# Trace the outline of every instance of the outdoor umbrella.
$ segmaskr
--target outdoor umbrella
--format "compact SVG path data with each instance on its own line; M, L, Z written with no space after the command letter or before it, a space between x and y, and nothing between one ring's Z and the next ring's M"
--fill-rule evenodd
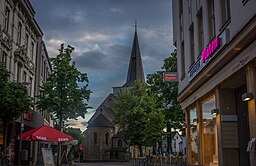
M40 141L57 142L68 142L72 141L73 138L72 137L57 130L51 127L44 125L43 126L30 130L26 132L22 133L22 140L33 141ZM18 136L18 139L20 139L20 136Z

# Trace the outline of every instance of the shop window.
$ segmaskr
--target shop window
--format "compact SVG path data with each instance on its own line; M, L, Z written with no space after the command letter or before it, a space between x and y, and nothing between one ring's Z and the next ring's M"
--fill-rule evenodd
M212 110L216 108L215 103L215 96L212 96L212 97L202 103L202 137L203 161L203 165L210 165L214 163L218 163L218 150L217 133L216 118L213 114L212 116L211 110Z
M188 153L192 156L189 156L191 164L193 164L197 165L198 163L198 133L197 135L198 122L196 108L190 110L190 144L189 144L190 146L189 151L190 149L190 153Z

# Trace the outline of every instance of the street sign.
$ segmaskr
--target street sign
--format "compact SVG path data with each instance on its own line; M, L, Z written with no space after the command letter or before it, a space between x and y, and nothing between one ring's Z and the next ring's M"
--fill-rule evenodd
M178 73L176 72L164 72L163 74L163 78L164 82L178 82Z

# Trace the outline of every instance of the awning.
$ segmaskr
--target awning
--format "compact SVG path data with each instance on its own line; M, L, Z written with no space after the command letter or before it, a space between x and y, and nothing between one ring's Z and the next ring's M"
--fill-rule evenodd
M55 142L68 142L72 141L73 138L70 136L55 129L51 127L44 125L43 126L30 130L26 132L22 133L22 140L33 141L38 141ZM20 136L18 135L17 139L20 139Z

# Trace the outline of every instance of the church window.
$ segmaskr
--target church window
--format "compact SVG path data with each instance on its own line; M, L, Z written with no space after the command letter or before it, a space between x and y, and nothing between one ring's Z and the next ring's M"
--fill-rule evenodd
M109 145L109 135L108 131L105 135L105 144L108 145Z
M94 144L97 144L97 133L95 131L93 135L94 139Z
M118 147L122 147L123 145L123 143L121 139L119 139L118 142Z

